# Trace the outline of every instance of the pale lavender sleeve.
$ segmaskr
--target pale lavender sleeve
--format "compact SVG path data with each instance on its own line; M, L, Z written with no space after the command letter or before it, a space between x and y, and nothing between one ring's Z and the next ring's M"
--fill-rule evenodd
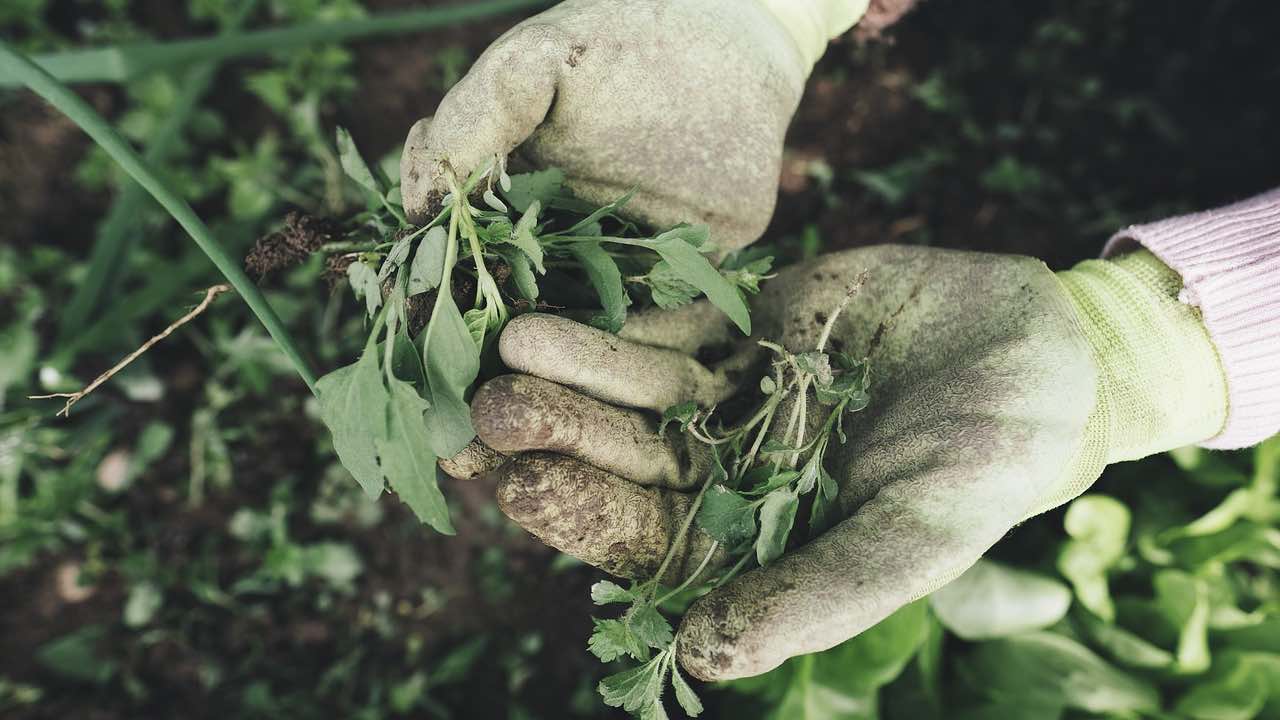
M1218 351L1225 371L1228 390L1228 418L1223 432L1202 444L1206 448L1227 449L1251 446L1280 431L1280 188L1223 208L1128 227L1112 237L1103 254L1112 255L1141 244L1182 276L1184 286L1179 299L1200 309L1206 327Z

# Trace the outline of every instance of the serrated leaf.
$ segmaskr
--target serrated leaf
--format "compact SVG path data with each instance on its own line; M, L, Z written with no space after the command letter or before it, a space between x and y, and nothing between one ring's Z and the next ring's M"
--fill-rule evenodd
M531 173L510 176L510 189L504 189L504 195L509 205L518 212L525 213L535 201L546 207L553 200L563 195L564 172L558 169L553 168Z
M365 301L367 312L370 318L375 316L382 303L382 294L377 272L368 265L362 262L355 262L347 267L347 275L349 282L356 297Z
M646 661L649 656L648 646L634 633L632 627L622 619L593 619L594 629L588 643L588 650L603 662L610 662L624 656L628 656L640 661Z
M667 261L661 260L653 267L645 278L655 305L663 309L673 309L691 303L701 293L697 288L681 279L672 269Z
M452 457L468 445L475 434L465 393L479 373L479 349L450 294L440 291L425 333L424 362L430 395L428 399L430 406L424 414L433 452L439 457Z
M370 345L355 364L337 370L317 380L317 390L322 418L332 435L334 447L341 462L354 477L371 500L381 493L384 483L382 471L378 463L377 441L387 437L387 407L390 397L383 384L375 347Z
M761 566L768 564L782 555L786 548L787 540L793 526L798 506L798 496L789 489L778 489L766 496L760 510L760 533L755 544L757 560Z
M388 407L388 437L376 441L383 472L392 489L413 511L420 520L442 534L453 535L455 531L450 521L448 507L437 483L437 457L430 451L431 441L422 415L429 405L417 393L411 385L398 379L391 379L390 384L390 401Z
M696 516L697 525L711 537L729 548L733 548L756 535L755 509L756 504L744 498L736 492L721 485L713 485L705 495Z
M671 680L675 693L677 701L686 714L692 717L696 717L702 713L704 708L700 700L692 688L679 672L678 663L671 663Z
M651 604L641 604L634 607L627 617L627 621L632 631L640 641L652 648L661 650L669 646L673 638L673 630L668 620Z
M638 716L640 720L670 720L662 703L660 698L641 708Z
M580 263L601 300L604 314L594 319L592 324L613 333L619 332L625 322L627 309L630 300L623 286L620 272L614 260L601 246L599 242L577 242L569 245L569 251Z
M690 244L674 229L657 237L652 246L671 267L676 276L700 290L713 304L724 312L744 334L751 335L751 322L747 305L735 287L718 272L698 249Z
M591 588L590 592L593 602L598 605L627 602L631 602L635 599L632 592L608 580L595 583Z
M598 690L606 704L612 707L620 707L629 712L636 712L645 707L660 700L663 678L660 671L664 656L660 654L642 666L605 677L598 685Z
M365 161L360 154L349 132L345 128L339 127L336 130L336 141L340 164L346 175L364 189L380 197L385 196L385 190L375 177Z
M427 231L421 241L411 263L408 284L408 295L412 296L433 290L441 284L446 260L448 236L444 227L436 226Z

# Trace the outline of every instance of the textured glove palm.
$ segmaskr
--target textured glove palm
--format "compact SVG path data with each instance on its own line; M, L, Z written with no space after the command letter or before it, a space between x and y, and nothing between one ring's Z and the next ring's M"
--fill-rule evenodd
M1106 462L1209 437L1222 426L1226 398L1214 351L1191 309L1176 303L1176 276L1145 254L1056 276L1031 258L892 246L841 252L783 272L754 303L758 332L797 352L813 349L824 321L858 273L867 270L866 287L835 324L831 347L869 358L874 377L871 406L850 419L848 444L832 446L828 468L838 482L842 522L766 567L750 571L694 603L681 625L680 661L702 679L728 679L765 672L793 655L830 648L960 574L1017 522L1084 491ZM506 364L525 375L498 378L478 391L472 416L485 444L511 457L499 470L499 501L507 514L546 542L618 575L652 576L691 500L690 489L705 476L703 455L681 437L656 437L652 412L691 398L707 406L755 384L758 373L742 372L752 355L749 344L718 368L705 367L693 358L701 347L730 339L728 326L712 308L699 303L674 312L637 316L620 339L558 317L531 315L514 320L499 343ZM709 542L696 534L677 554L674 575L693 569ZM1154 377L1177 385L1186 398L1170 402L1168 385L1143 390L1143 380ZM1171 364L1154 351L1173 347L1195 359ZM1096 310L1101 306L1124 316L1119 324Z

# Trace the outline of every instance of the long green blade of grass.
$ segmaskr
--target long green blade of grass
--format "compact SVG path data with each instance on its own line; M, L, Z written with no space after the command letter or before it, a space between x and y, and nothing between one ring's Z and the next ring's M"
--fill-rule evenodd
M44 70L0 41L0 71L16 79L70 118L109 154L132 178L152 195L186 231L244 300L284 353L311 390L315 393L315 378L290 335L264 296L245 274L235 260L218 244L205 225L184 200L163 183L108 122L72 91Z
M121 188L108 213L99 226L88 264L88 272L64 308L59 323L55 345L60 348L68 346L73 338L83 333L85 326L99 314L118 288L131 250L140 234L141 221L148 208L148 194L136 183L126 182ZM192 114L207 90L218 68L217 62L207 62L193 67L183 75L177 100L157 129L146 142L143 158L150 167L162 167ZM220 33L221 38L235 34L259 4L259 0L243 0ZM72 355L65 358L68 362L73 359Z
M327 42L346 41L369 36L408 33L472 21L508 12L550 5L552 0L487 0L446 7L387 13L351 21L306 23L284 28L248 32L228 37L216 37L160 43L150 43L66 52L36 56L34 62L65 83L99 82L120 82L156 69L179 67L193 62L222 60L243 56L261 54ZM0 67L0 87L21 84L20 77Z

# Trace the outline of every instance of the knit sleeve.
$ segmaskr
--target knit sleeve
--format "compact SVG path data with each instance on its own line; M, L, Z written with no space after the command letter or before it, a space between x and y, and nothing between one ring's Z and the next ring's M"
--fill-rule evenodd
M1228 416L1223 432L1201 445L1216 449L1240 448L1255 444L1280 431L1280 188L1223 208L1128 227L1112 237L1103 253L1111 257L1141 245L1182 276L1183 288L1178 299L1199 309L1207 330L1218 351L1227 378Z

